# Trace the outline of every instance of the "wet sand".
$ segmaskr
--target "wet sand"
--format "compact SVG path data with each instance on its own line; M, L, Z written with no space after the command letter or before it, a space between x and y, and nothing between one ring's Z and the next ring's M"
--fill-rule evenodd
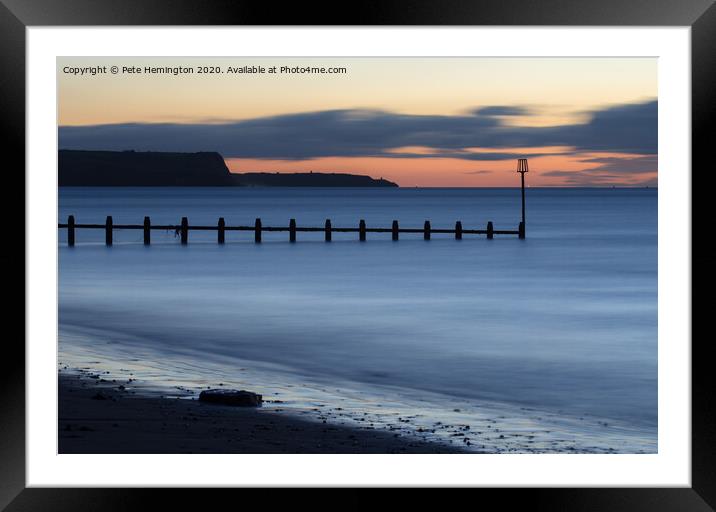
M306 421L277 408L243 408L202 403L197 400L155 396L148 390L143 394L140 383L133 382L130 391L121 384L86 375L61 371L59 375L59 400L58 449L60 453L342 453L466 453L458 447L411 438L407 436L378 430L358 429L324 422Z

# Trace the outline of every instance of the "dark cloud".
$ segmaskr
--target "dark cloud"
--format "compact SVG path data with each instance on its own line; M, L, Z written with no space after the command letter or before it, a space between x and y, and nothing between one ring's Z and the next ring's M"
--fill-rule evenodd
M390 153L392 149L411 146L422 146L435 149L435 154L410 154L416 158L449 157L480 160L515 158L509 148L551 146L572 146L577 151L603 151L653 154L657 153L657 101L645 103L620 105L593 112L588 122L554 127L517 127L504 125L500 118L484 114L485 110L495 112L508 107L484 107L476 113L458 116L412 115L370 110L334 110L267 117L228 123L189 124L169 123L136 123L59 128L59 147L66 149L88 149L156 151L217 151L228 158L301 159L335 156L347 157L358 156L405 157ZM463 150L472 147L497 148L494 153L470 153Z
M607 172L636 174L656 172L658 168L658 159L657 155L647 155L638 157L608 157L585 159L580 160L580 162L587 163L594 163L603 164L588 170L592 173L602 173Z
M482 107L472 110L473 115L494 116L519 116L528 115L532 112L527 108L515 106L489 106L485 107Z
M586 163L595 163L602 164L595 167L571 171L549 171L541 174L547 176L564 178L567 185L586 186L593 186L619 184L624 184L624 177L631 177L633 181L629 184L640 186L656 186L656 178L642 179L641 174L657 173L658 167L658 160L656 154L637 157L611 157L584 159L579 161Z
M556 155L565 153L539 152L532 153L517 150L513 151L507 151L473 152L461 150L456 150L436 149L435 152L428 154L423 153L403 152L394 152L378 155L382 157L401 158L456 158L465 160L484 161L493 161L509 159L510 160L520 158L529 158L543 156Z
M645 103L621 105L593 112L590 121L585 124L552 128L545 128L542 134L544 141L553 140L566 140L578 150L589 151L604 151L649 154L657 154L658 116L658 105L657 100Z

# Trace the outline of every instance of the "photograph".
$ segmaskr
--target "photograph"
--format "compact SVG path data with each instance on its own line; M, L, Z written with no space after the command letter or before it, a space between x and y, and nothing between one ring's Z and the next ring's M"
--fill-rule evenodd
M57 56L57 452L68 454L659 454L659 433L659 59L655 57L499 57Z

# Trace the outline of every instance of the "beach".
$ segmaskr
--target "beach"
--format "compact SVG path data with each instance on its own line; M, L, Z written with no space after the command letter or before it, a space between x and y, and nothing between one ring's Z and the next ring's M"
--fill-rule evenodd
M59 397L58 449L59 453L281 453L458 453L465 451L460 447L425 441L401 434L375 430L368 425L362 428L344 427L334 416L318 421L304 420L278 407L260 408L235 407L203 403L198 400L162 397L136 381L111 382L92 372L60 370L58 383Z

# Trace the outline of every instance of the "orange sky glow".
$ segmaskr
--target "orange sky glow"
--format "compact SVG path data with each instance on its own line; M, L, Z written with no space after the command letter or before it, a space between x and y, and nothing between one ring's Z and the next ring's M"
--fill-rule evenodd
M516 159L494 161L465 160L454 158L386 158L372 157L352 158L326 157L299 161L252 159L226 159L227 166L233 173L252 172L338 172L358 174L368 174L375 178L382 178L398 183L404 187L510 187L519 185L519 175L516 171L517 165ZM544 172L553 170L570 171L596 168L600 164L579 162L584 159L610 157L627 158L641 155L614 153L580 153L577 159L572 155L556 155L533 157L529 159L529 173L526 177L527 186L565 186L564 178L544 176ZM644 181L657 179L657 168L650 172L640 174L638 178L622 177L619 183L623 186L640 186Z

